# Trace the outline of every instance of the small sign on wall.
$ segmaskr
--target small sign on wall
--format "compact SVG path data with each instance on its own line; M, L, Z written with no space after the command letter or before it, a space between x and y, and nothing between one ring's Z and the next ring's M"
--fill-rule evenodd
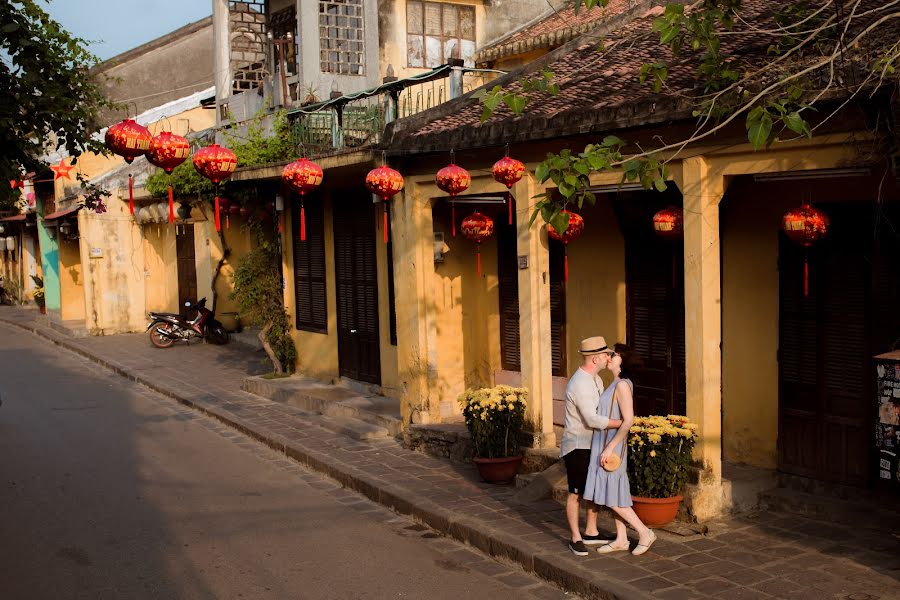
M102 248L92 247L91 247L89 251L89 254L90 258L102 258L103 256L103 252Z

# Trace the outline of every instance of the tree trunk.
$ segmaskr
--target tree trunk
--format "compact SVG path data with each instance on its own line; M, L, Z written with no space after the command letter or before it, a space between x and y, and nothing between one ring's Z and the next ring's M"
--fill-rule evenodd
M269 321L258 334L258 338L261 342L266 353L271 361L272 362L275 374L283 374L283 369L281 364L268 341L267 336L274 323L273 321Z

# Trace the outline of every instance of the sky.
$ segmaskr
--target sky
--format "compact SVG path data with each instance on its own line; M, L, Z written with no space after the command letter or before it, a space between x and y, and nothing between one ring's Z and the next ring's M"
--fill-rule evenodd
M46 11L69 32L90 42L89 48L102 61L164 35L185 25L210 15L212 11L212 0L40 0Z

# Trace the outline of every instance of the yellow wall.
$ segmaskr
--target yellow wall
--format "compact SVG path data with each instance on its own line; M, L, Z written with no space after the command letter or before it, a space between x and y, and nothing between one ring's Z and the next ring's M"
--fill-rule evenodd
M146 312L180 312L182 308L178 304L178 288L176 242L175 234L167 224L150 224L142 226L143 238L145 295Z
M85 318L85 302L84 285L79 244L79 240L65 240L58 233L59 268L61 303L61 320L80 320Z
M216 310L217 315L230 312L239 312L238 303L230 297L234 288L233 283L234 271L242 257L246 255L253 247L252 235L247 225L246 220L235 216L230 216L230 228L223 228L226 242L230 250L229 256L223 264L215 288L218 295ZM209 248L196 249L199 264L201 256L208 256L207 265L202 269L205 277L201 277L201 269L198 263L198 282L211 283L212 274L222 256L221 242L218 234L215 230L214 223L206 223L209 230L203 233L208 234L210 241ZM200 244L201 238L201 229L198 225L195 238ZM198 292L202 297L203 292ZM209 297L211 307L211 295Z
M378 288L379 326L381 379L382 394L390 397L399 398L401 394L400 383L398 373L398 359L397 346L392 344L390 340L390 313L387 245L383 243L383 223L382 206L376 205L374 213L376 236L376 257Z

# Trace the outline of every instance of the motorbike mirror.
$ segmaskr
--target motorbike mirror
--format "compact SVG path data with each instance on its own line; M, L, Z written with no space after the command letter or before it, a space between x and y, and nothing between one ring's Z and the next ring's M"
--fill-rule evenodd
M184 305L186 307L190 307L191 305L192 304L188 301L186 301Z

